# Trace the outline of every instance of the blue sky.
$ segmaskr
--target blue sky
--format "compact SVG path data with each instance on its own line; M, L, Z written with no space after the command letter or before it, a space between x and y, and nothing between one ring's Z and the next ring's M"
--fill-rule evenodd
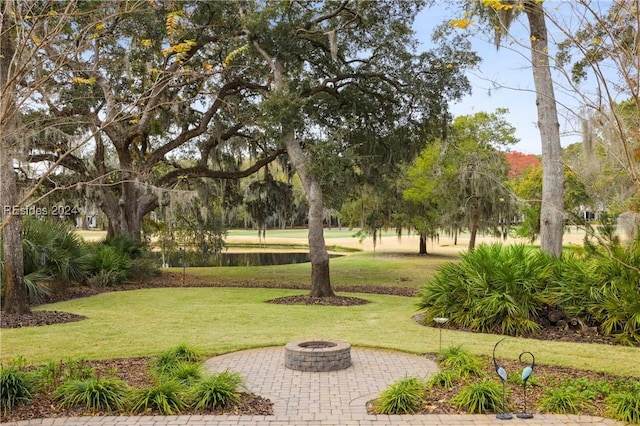
M492 112L497 108L506 108L510 111L505 118L516 128L516 136L521 140L511 149L530 154L541 154L540 137L536 124L537 120L534 86L528 51L518 47L516 43L505 41L502 47L497 50L494 44L480 33L472 38L473 46L483 60L478 67L467 74L473 86L473 92L459 103L452 105L451 110L454 116L472 114L482 111ZM437 6L426 10L416 17L414 28L418 37L427 49L431 44L431 33L433 28L440 23L461 17L455 11ZM512 25L511 34L517 42L529 45L526 23L523 17ZM562 146L579 141L579 135L562 136ZM567 133L569 128L560 116L561 133ZM562 94L556 91L556 96L562 101ZM474 31L473 25L466 31Z

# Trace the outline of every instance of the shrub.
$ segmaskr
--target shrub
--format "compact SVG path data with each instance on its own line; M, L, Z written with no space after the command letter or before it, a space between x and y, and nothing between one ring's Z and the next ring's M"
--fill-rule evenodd
M143 389L138 389L133 392L131 399L131 411L135 413L139 413L155 409L163 414L168 415L179 413L184 409L186 405L181 396L184 391L184 387L175 380L167 380L160 383L155 386Z
M442 367L456 370L460 377L467 378L474 376L479 377L485 377L486 374L482 366L482 362L480 359L473 356L459 346L457 347L451 347L444 350L438 355L438 359Z
M558 283L556 291L558 301L568 313L599 324L599 328L604 334L613 336L622 343L632 345L640 345L640 299L638 295L638 284L640 277L640 235L628 244L624 245L616 237L599 238L599 244L595 245L586 241L586 252L581 256L576 256L565 259L558 273Z
M179 381L182 385L188 386L196 382L202 378L202 368L200 363L192 363L181 361L176 364L170 370L166 372L167 378L172 379Z
M196 382L191 389L191 399L194 401L195 409L208 409L223 408L239 402L240 398L240 394L239 390L242 384L242 378L239 373L234 373L227 371L221 373L209 375Z
M552 283L554 262L552 258L538 250L529 249L522 245L480 244L474 251L462 253L460 263L450 263L443 265L429 282L421 288L420 295L419 308L425 311L426 318L447 317L451 323L457 326L481 332L494 332L511 335L522 335L537 331L540 326L536 323L539 314L551 301L551 293L548 287Z
M383 391L375 403L376 411L381 414L413 414L421 405L424 399L424 395L426 387L418 378L405 378L394 383Z
M201 353L200 351L185 344L180 344L160 354L151 361L151 368L153 373L160 376L171 374L172 369L173 370L182 363L196 363L200 361L201 357Z
M62 384L54 392L56 400L60 403L61 407L83 407L92 412L121 410L125 404L128 392L128 387L122 380L111 378L90 378L83 380L73 380Z
M451 389L454 387L455 381L460 378L460 372L456 370L442 370L429 377L427 384L428 387L437 387L447 389Z
M24 231L23 246L25 275L38 271L48 276L55 281L64 285L74 282L81 282L88 276L92 258L87 248L78 235L70 230L67 224L61 221L48 219L41 220L28 216L24 222ZM40 263L44 254L44 266Z
M585 407L589 400L588 396L584 393L580 392L577 387L570 385L566 385L555 389L546 390L540 401L538 407L541 411L564 414L577 414Z
M51 292L50 283L66 286L73 282L83 282L89 275L91 257L85 245L77 235L69 230L66 224L58 220L44 219L37 219L29 216L24 219L23 230L23 259L24 281L29 299L33 303L42 303ZM0 262L0 275L2 275L3 266ZM0 258L2 258L2 248L0 243Z
M130 265L130 261L126 254L113 247L103 244L98 244L94 249L94 258L92 268L93 276L89 281L90 285L103 286L112 286L122 283L128 276Z
M27 402L31 400L33 391L33 381L31 376L26 372L19 369L18 367L12 365L10 366L2 366L0 369L0 402L4 412L6 412L18 404Z
M640 392L625 391L611 394L607 399L608 413L612 418L625 422L625 423L640 424Z
M484 380L477 383L473 383L466 386L452 399L452 403L460 409L463 409L472 414L478 413L501 412L503 408L502 405L502 387L497 383L492 381Z

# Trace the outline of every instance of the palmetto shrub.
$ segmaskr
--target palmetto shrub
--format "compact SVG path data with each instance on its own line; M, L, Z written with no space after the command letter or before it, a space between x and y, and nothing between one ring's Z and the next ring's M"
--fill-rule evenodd
M30 301L36 303L43 301L51 292L50 284L65 286L77 282L82 282L88 277L91 263L91 256L86 246L76 234L70 231L67 225L60 220L41 219L26 217L23 224L23 259L24 281ZM0 243L0 259L2 256ZM0 262L0 276L2 267Z
M93 377L85 380L74 380L66 382L59 386L54 393L56 399L63 408L74 407L83 407L91 412L112 411L117 411L122 410L126 403L129 390L125 382L121 380L113 378L97 378Z
M32 397L33 389L33 382L32 378L27 372L23 371L16 366L11 365L0 367L0 404L4 413L16 405L22 403L30 401Z
M24 269L26 274L36 271L40 271L59 283L66 285L76 282L82 282L88 275L92 258L86 246L78 235L70 230L67 224L61 221L46 219L42 220L28 216L24 223L24 236L23 240L24 260Z
M603 334L613 336L620 342L631 345L640 345L640 236L626 245L622 243L616 238L602 239L598 245L586 244L587 251L564 258L557 271L558 282L555 292L557 301L569 315L583 318L586 321L596 323Z
M92 274L89 284L95 286L111 286L119 284L128 279L142 280L148 278L154 274L157 270L152 259L148 255L145 244L140 242L134 241L124 236L117 236L105 240L99 243L90 246L93 253Z
M190 391L191 399L196 409L211 409L227 407L240 401L240 389L242 385L242 378L240 374L235 372L223 371L223 372L208 375L195 382Z
M449 263L442 266L431 280L421 288L418 305L425 313L426 323L435 317L449 317L449 322L457 326L480 332L494 332L511 335L521 335L536 332L539 328L537 320L541 311L552 302L550 289L554 276L554 260L539 250L527 248L523 245L482 244L473 251L462 253L460 263Z
M424 399L426 386L422 381L415 377L411 377L398 380L383 391L375 402L375 407L377 413L384 414L414 414L420 407Z
M104 244L93 245L93 253L92 276L89 280L89 284L93 286L113 286L122 283L128 276L131 262L126 253L119 251L117 248Z

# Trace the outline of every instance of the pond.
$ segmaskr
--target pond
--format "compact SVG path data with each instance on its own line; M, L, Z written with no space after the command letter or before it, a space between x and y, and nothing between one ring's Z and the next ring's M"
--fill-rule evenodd
M259 266L276 265L302 263L310 262L308 253L290 252L246 252L244 253L220 253L212 257L210 266Z
M203 262L201 257L197 256L194 252L188 252L186 266L203 267L236 266L264 266L303 263L310 261L308 253L302 252L225 252L216 254L209 257L208 261ZM169 256L170 262L168 266L177 267L182 266L182 260L176 254ZM331 259L342 255L330 255Z

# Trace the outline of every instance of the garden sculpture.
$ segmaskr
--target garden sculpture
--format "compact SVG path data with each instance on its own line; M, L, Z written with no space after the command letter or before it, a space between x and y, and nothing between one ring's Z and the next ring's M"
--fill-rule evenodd
M502 397L502 413L496 415L496 418L503 420L507 420L512 419L512 414L506 413L505 390L505 386L508 376L506 370L502 367L498 365L495 355L496 350L497 346L506 338L503 338L495 344L493 351L493 361L496 372L500 378L502 382L502 390L503 388Z
M533 414L527 413L526 400L526 385L527 381L530 377L533 372L535 365L535 357L531 352L525 351L519 355L519 361L522 362L523 355L527 354L531 356L532 360L531 364L525 367L522 372L523 391L524 403L523 402L524 408L524 412L516 415L519 418L526 419L533 418Z

